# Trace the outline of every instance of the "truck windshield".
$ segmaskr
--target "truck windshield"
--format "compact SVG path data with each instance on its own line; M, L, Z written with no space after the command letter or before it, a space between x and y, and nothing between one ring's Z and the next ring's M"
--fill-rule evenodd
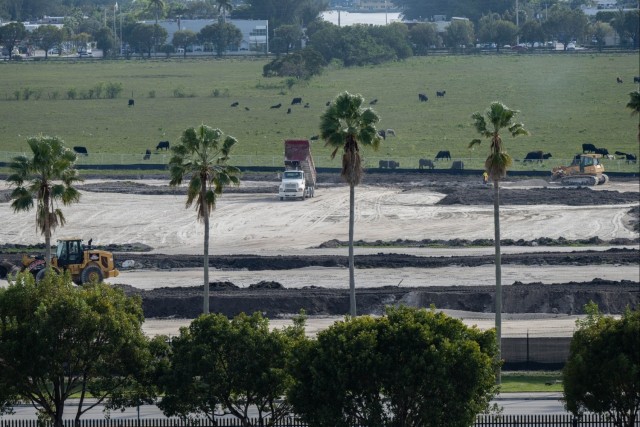
M302 177L303 172L301 171L288 171L284 172L284 178L287 179L301 179Z

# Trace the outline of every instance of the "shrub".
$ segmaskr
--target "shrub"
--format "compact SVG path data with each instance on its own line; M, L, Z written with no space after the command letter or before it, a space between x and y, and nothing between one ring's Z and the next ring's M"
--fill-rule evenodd
M77 90L74 88L69 88L67 91L67 97L69 100L73 100L76 99L77 94Z

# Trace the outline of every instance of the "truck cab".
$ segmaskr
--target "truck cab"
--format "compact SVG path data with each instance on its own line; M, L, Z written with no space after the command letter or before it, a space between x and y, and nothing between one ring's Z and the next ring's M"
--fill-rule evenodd
M279 189L279 197L281 201L288 198L297 198L304 199L308 197L313 197L313 188L307 186L304 171L300 170L285 170L282 175L282 180Z

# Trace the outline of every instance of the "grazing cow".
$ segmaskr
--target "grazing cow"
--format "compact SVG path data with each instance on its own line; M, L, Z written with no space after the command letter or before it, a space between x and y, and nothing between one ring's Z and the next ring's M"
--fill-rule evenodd
M451 168L453 170L462 170L464 169L464 165L463 161L459 160L455 160L457 161L453 161Z
M544 160L548 159L552 157L551 153L546 153L546 154L541 151L537 151L535 152L529 152L526 156L523 162L531 162L535 160L539 163L540 163Z
M135 103L134 99L129 99L128 102L128 106L130 107L135 105Z
M384 168L395 169L400 166L399 162L398 162L391 160L380 160L379 163L379 168Z
M291 105L302 104L302 98L300 97L294 97L292 100Z
M623 83L623 81L620 77L616 77L617 84L618 83Z
M640 83L640 76L634 76L633 81L635 83Z
M438 152L435 158L436 162L438 160L451 160L451 158L450 151L446 150L443 150Z
M331 101L327 101L325 105L326 106L330 106Z
M438 97L444 97L446 93L446 91L438 91L436 92L437 96Z
M594 144L584 143L586 144L582 144L582 147L583 153L595 153L597 149Z
M372 102L371 100L369 104L372 105L373 105L377 104L378 100L377 98L375 99L372 100Z
M237 107L239 104L239 102L235 101L237 102L233 102L231 105L231 107Z
M304 108L310 108L310 107L309 103L305 103Z
M287 110L287 114L290 114L291 112L291 108L288 108Z
M88 152L85 146L74 146L73 148L74 152L81 155L88 156Z
M608 150L605 148L597 148L595 151L596 154L601 154L603 156L608 156L609 154Z
M143 160L149 160L151 155L151 151L148 149L146 149L145 154L143 157Z
M310 137L310 140L314 141L319 139L319 135L314 135Z
M244 107L245 111L250 111L250 108L248 107Z
M160 141L156 147L156 150L162 150L160 149L169 150L170 146L170 142L168 141Z
M273 109L277 109L281 107L283 105L280 103L273 105L269 108Z
M618 151L614 151L616 152L613 154L621 156L626 156L626 153Z
M428 98L426 94L420 93L418 95L420 103L421 102L427 102L428 100Z
M386 132L387 136L393 136L395 137L396 135L395 130L391 128L387 129Z
M630 163L636 164L637 162L637 156L633 154L627 154L625 155L627 164L632 164Z
M378 129L378 135L384 140L386 140L386 131L384 129L380 129L379 131Z
M435 169L435 166L433 162L429 159L419 159L419 169L423 169L426 167L431 170Z

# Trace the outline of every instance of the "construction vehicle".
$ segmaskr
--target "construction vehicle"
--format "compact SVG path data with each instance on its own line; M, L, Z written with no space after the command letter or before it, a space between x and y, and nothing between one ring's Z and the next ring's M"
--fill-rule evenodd
M279 189L279 196L280 200L291 198L298 198L303 200L308 197L314 197L317 175L310 148L310 142L307 140L284 140L285 149L284 158L285 170L282 175L282 180Z
M551 181L559 181L561 185L580 186L593 186L605 184L609 181L608 176L604 174L605 168L599 160L602 156L601 154L577 154L574 158L570 166L562 166L554 168L553 167Z
M115 267L113 254L107 251L92 249L90 239L88 245L84 245L81 239L71 238L58 240L56 253L51 260L50 267L57 272L69 271L75 284L83 284L93 282L101 282L106 278L118 277L119 272ZM0 265L0 273L9 274L14 274L19 271L28 271L35 277L36 281L40 281L46 273L46 264L43 256L22 254L21 267L14 266L5 260Z

